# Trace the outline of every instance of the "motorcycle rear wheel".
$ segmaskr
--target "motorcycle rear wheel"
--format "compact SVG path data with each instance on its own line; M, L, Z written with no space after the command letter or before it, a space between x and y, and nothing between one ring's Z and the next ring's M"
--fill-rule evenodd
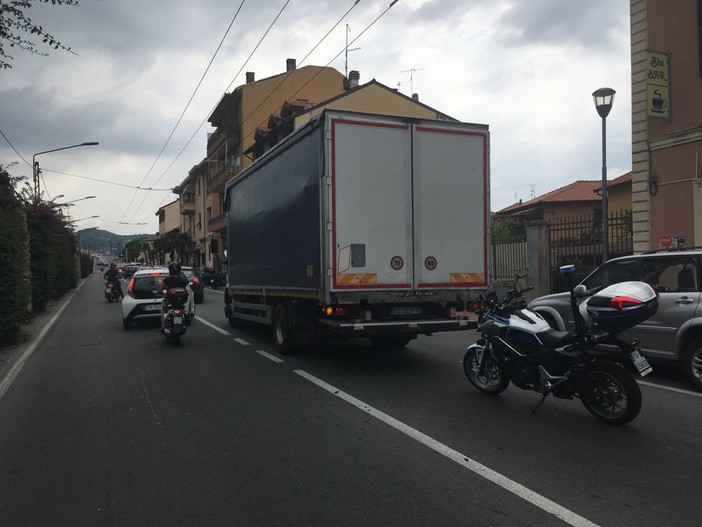
M582 381L584 386L579 391L582 403L590 413L598 419L608 424L617 425L623 425L633 420L639 414L642 404L642 395L638 384L631 374L624 369L621 365L610 361L600 360L594 362L587 366Z
M469 381L475 388L484 393L496 395L503 392L509 385L510 380L501 366L495 362L491 356L486 357L485 371L483 375L480 374L480 365L474 349L468 349L464 356L463 364L464 372Z

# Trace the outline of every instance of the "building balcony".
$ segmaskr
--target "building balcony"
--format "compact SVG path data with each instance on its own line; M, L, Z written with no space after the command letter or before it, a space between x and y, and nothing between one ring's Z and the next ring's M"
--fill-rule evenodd
M222 232L226 230L227 222L226 213L225 213L212 217L208 222L208 229L210 233L218 232Z
M216 193L223 193L226 182L239 172L239 168L234 166L229 165L220 170L210 178L208 178L207 187L207 191L209 194Z
M208 157L212 156L217 149L227 140L239 141L239 135L237 131L228 131L222 127L217 129L207 137L207 153Z
M182 215L194 214L195 210L195 194L190 192L186 193L182 193L180 201L180 211Z

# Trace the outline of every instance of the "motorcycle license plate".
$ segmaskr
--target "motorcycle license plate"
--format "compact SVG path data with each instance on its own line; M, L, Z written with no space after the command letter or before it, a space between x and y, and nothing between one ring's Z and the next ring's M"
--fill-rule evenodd
M180 316L175 316L173 319L173 323L174 325L178 324L182 324L183 322L182 317Z
M629 358L632 362L642 377L652 372L652 368L647 360L639 350L636 350L628 354Z
M112 290L109 288L108 287L105 291L106 294L111 294Z

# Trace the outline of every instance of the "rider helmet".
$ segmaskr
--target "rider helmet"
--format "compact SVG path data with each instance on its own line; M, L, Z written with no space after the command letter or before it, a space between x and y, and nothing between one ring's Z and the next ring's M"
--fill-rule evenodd
M168 266L168 270L170 275L179 276L181 271L181 265L177 262L171 262Z

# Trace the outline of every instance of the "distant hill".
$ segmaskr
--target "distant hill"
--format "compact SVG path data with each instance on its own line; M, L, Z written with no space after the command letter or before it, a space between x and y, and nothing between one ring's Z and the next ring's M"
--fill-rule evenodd
M116 254L120 252L126 243L134 239L144 238L152 235L149 234L118 235L108 231L97 228L91 228L82 230L76 232L76 235L83 250L87 250L93 253L97 253L107 255Z

